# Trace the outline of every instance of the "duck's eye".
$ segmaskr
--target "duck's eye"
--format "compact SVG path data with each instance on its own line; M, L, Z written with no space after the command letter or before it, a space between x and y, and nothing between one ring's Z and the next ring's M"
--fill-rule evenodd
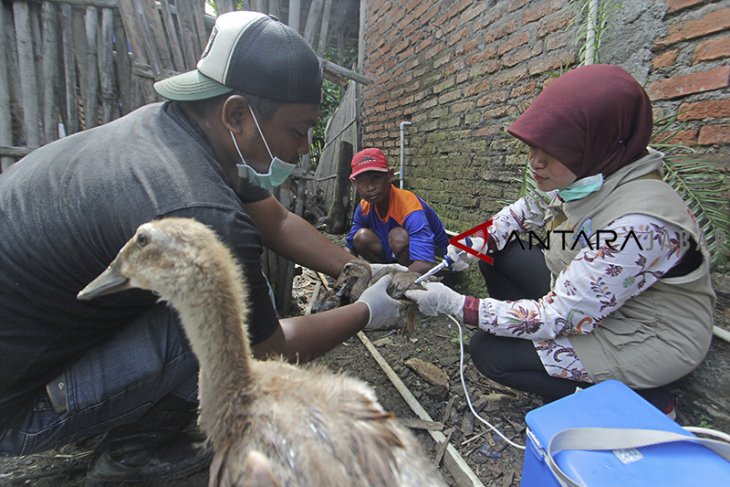
M144 233L140 233L137 237L136 242L137 244L140 248L145 246L149 243L149 239L150 240L148 235Z

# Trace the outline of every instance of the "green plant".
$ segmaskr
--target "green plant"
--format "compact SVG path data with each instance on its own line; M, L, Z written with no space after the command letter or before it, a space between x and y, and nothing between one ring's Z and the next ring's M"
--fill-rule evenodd
M599 53L603 38L605 34L610 26L609 22L610 12L620 6L620 3L613 0L570 0L573 7L577 9L574 19L574 23L577 27L576 38L576 43L578 43L578 57L581 64L591 64L599 62Z
M728 187L726 175L720 172L720 164L697 157L694 149L685 145L673 142L683 125L677 123L677 114L655 121L652 147L665 153L662 170L664 180L674 188L684 199L701 228L711 255L713 268L725 267L730 256L730 242L728 238L730 231L730 204L728 200Z

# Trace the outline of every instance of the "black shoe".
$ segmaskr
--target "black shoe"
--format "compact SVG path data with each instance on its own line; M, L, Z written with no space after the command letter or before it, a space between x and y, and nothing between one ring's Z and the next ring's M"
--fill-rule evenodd
M133 424L125 425L110 431L94 452L87 474L87 486L133 485L138 486L155 485L172 480L183 478L205 469L210 463L212 455L209 449L204 448L202 436L183 431L195 414L194 406L188 403L180 407L182 401L176 399L171 402L165 399Z

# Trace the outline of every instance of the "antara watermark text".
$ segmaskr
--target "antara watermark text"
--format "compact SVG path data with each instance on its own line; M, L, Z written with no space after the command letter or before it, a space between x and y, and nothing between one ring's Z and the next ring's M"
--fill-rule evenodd
M606 246L613 250L622 251L630 242L642 251L652 249L654 245L671 238L665 233L657 233L652 231L640 232L641 237L633 230L620 233L610 230L598 230L589 234L583 231L563 230L549 230L542 236L532 231L521 233L514 231L510 233L504 246L506 246L515 239L522 249L531 249L535 246L548 250L554 245L559 245L562 250L574 250L578 248L587 248L594 250ZM679 239L673 244L679 247L684 247L690 244L684 239Z

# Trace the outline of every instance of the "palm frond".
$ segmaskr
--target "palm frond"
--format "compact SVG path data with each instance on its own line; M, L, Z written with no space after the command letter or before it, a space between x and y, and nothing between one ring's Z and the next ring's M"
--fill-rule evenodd
M713 269L724 266L730 256L730 201L730 193L726 176L722 171L719 163L698 157L695 149L673 141L685 125L679 122L677 113L655 120L652 147L665 153L663 161L663 179L675 189L686 202L702 231L712 258Z
M656 149L666 153L663 162L663 176L665 181L677 191L687 204L703 232L712 260L713 267L723 266L730 255L730 242L727 237L730 226L730 208L728 202L728 189L726 176L719 171L719 164L696 157L691 149L679 144L651 144Z

